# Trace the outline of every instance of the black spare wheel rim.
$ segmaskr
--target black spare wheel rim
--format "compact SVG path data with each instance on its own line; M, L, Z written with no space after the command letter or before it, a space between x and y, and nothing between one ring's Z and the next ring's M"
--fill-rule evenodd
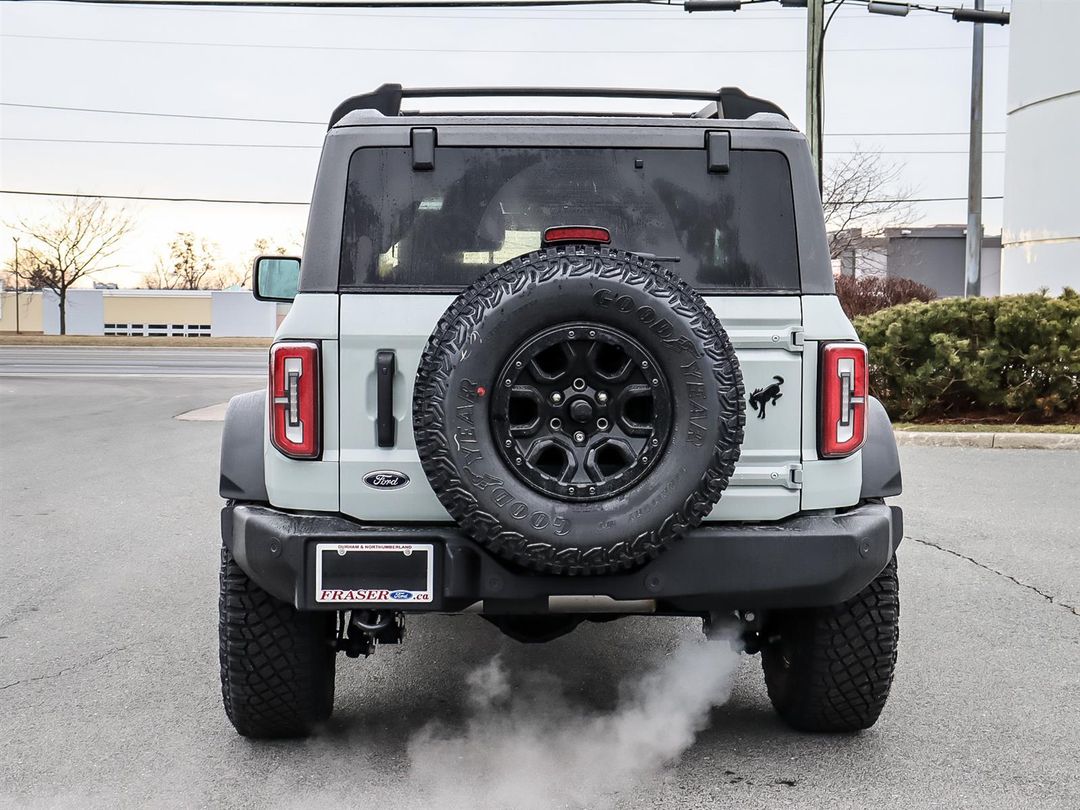
M705 301L678 276L641 256L594 245L572 244L542 249L511 260L486 274L457 297L440 320L423 353L413 389L413 427L418 454L432 489L460 528L488 550L512 564L547 573L582 575L626 571L652 559L710 513L730 480L742 443L745 405L740 370L728 336ZM663 597L663 581L642 583L647 592Z
M562 324L527 340L513 353L500 373L491 404L492 430L509 468L537 491L571 501L607 498L636 485L655 465L667 446L672 416L669 385L653 356L625 332L595 323Z

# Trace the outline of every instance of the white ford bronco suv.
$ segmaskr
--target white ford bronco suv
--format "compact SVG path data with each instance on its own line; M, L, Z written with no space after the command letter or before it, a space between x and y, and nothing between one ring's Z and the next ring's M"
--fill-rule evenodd
M818 188L805 140L775 105L730 87L714 92L538 88L407 89L388 84L342 103L333 113L319 165L302 258L263 257L256 263L255 296L292 303L269 352L269 388L233 398L226 413L221 458L222 536L219 614L221 680L226 713L240 734L256 738L307 734L332 714L336 652L355 657L402 640L405 617L472 611L520 642L547 642L585 622L636 614L701 617L706 630L734 623L748 652L760 652L770 699L787 724L809 731L853 731L873 725L887 700L896 658L899 611L895 552L903 534L901 510L883 503L902 489L898 456L888 416L867 390L867 353L836 299ZM708 102L700 112L673 115L402 112L402 99L486 96L644 98Z

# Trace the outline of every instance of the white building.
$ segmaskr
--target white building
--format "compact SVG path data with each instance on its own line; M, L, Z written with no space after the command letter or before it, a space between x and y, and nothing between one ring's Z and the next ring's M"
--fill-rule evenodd
M1017 0L1012 5L1009 64L1001 289L1002 294L1034 291L1044 287L1056 294L1066 285L1080 290L1080 95L1080 0Z

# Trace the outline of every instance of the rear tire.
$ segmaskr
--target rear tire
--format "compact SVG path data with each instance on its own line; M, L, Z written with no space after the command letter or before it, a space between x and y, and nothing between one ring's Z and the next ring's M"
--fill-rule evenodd
M766 628L765 636L770 642L762 649L762 661L768 693L775 709L786 723L797 730L812 732L853 732L871 727L877 720L886 702L894 674L899 634L899 603L897 566L895 556L880 574L862 591L843 604L824 608L789 611L774 614Z
M219 660L223 700L226 713L238 733L245 737L260 738L298 737L310 734L315 725L328 719L332 713L334 693L334 638L336 614L298 611L259 588L238 565L227 548L222 545L219 602Z

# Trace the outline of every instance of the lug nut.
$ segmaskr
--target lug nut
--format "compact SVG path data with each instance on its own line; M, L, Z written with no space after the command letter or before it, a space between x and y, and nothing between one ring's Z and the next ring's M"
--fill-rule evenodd
M609 398L607 392L601 391L597 393L597 401L602 404L606 404Z
M551 394L551 401L556 405L561 403L563 399L563 396L561 392L556 391Z
M583 443L586 437L583 431L576 431L573 437L576 443Z

